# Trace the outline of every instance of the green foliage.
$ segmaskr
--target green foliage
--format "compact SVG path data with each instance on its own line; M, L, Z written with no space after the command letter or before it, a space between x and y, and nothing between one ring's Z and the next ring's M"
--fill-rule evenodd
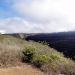
M34 48L30 46L27 47L22 51L24 55L23 61L27 62L31 62L33 59L34 53L35 55L35 48Z
M35 61L35 65L38 67L41 67L43 65L47 62L47 56L44 54L42 54L38 56L37 57Z
M61 60L61 64L62 62L62 58L57 54L51 54L48 58L48 64L47 62L48 66L47 64L48 69L54 70L52 71L54 72L58 71L57 70L58 65Z
M61 61L62 60L60 56L57 54L52 54L50 57L52 61L55 60L60 60Z

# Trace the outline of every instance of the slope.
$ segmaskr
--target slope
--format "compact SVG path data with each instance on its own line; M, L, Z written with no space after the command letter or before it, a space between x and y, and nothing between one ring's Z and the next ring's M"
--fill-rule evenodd
M0 35L0 66L2 68L2 67L6 68L4 67L9 67L18 66L20 62L21 64L22 62L22 64L26 62L24 61L23 63L23 59L27 59L27 57L23 54L23 50L24 52L28 50L27 54L26 55L28 55L30 53L32 53L32 50L35 49L34 55L31 61L30 63L29 61L30 64L35 66L38 67L39 70L43 70L42 71L47 73L48 72L54 75L59 75L57 74L62 73L68 75L75 75L75 62L72 60L68 58L64 57L65 56L61 53L52 48L50 48L47 44L46 42L45 44L41 43L32 41L27 41L23 39L14 37L10 35ZM15 70L14 70L16 67L13 69L13 71L12 70L11 68L2 69L0 70L1 74L2 72L3 74L4 75L7 71L9 75L11 73L13 72L14 74L15 75L17 72L14 73ZM21 73L25 70L29 70L28 69L30 70L30 68L27 69L26 65L25 68L21 71L17 70ZM32 71L37 73L35 70L34 71L32 67L31 66Z

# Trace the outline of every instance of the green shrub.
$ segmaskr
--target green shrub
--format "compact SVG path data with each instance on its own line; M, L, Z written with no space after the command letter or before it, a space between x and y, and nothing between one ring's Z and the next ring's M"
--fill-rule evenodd
M32 62L34 54L35 54L35 48L34 48L30 46L28 47L26 47L22 52L24 55L23 61L28 62Z
M53 54L49 57L53 60L60 60L61 61L62 60L60 56L57 54Z
M47 62L47 56L44 54L42 54L38 56L37 57L35 61L35 65L38 67L41 67L43 65Z
M51 54L49 58L48 56L48 63L47 64L48 70L53 70L51 71L55 72L59 69L56 68L58 68L58 64L61 60L62 63L62 58L57 54L52 54L52 56Z

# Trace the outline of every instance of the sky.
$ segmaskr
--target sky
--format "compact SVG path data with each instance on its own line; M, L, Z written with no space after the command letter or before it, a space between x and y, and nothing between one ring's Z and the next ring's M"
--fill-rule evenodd
M49 33L60 32L75 31L75 0L0 0L0 33L4 34L5 33Z

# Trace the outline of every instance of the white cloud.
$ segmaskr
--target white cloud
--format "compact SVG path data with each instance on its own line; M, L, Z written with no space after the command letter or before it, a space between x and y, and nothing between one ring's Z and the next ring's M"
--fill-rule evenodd
M75 30L75 0L9 0L7 1L11 1L7 3L9 3L12 1L13 2L11 7L18 13L26 19L16 18L12 18L0 20L0 28L1 30L5 30L7 32L5 33L12 32L20 32L31 33L29 32L35 33L33 32L38 33L38 32L42 33L45 32L43 33L59 32L66 31L70 31Z
M0 34L5 34L5 30L0 30Z
M35 21L44 22L48 22L53 20L58 21L64 20L65 18L65 20L69 18L70 19L74 20L75 18L75 14L74 16L75 10L74 8L75 6L74 2L75 4L75 0L27 0L29 1L25 0L20 0L18 1L16 0L14 4L13 3L13 8L18 12L27 18L37 20Z
M67 31L74 30L75 29L75 25L71 24L73 25L68 24L68 25L64 27L64 23L57 23L57 24L53 21L52 23L52 21L48 23L44 24L40 23L35 23L27 21L27 20L16 17L17 18L0 19L0 32L3 33L23 33L21 32L26 33L47 33L56 32Z
M0 29L1 31L0 32L3 33L2 29L3 30L5 30L5 33L23 33L21 32L28 33L38 33L42 32L42 27L41 29L39 24L35 24L27 21L24 19L23 19L16 17L17 18L12 18L4 19L0 19ZM39 26L38 27L38 25L39 25Z

